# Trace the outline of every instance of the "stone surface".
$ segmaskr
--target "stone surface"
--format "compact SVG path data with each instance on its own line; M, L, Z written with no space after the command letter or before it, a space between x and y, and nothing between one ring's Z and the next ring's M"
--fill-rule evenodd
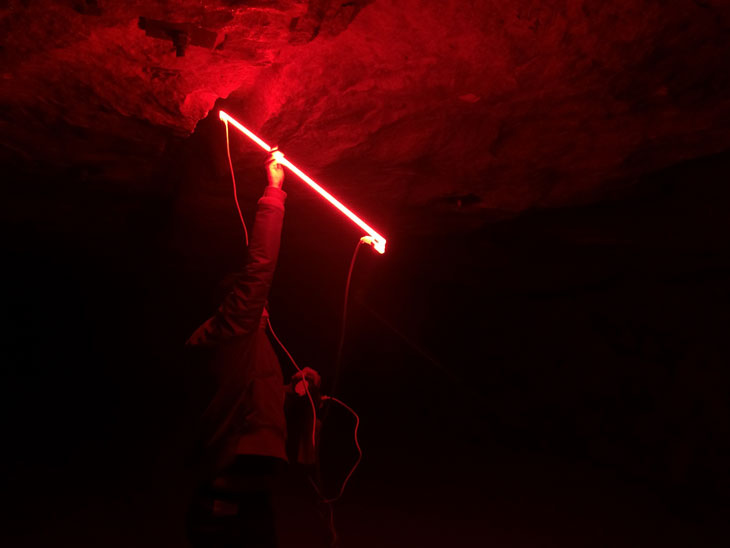
M1 61L0 118L2 160L22 168L78 169L100 180L115 179L134 185L154 185L169 142L191 134L218 102L310 170L326 173L351 196L376 203L385 192L395 198L393 207L415 212L469 209L477 223L490 215L595 200L616 182L690 158L726 150L730 145L729 7L722 1L674 1L522 0L473 2L409 0L338 2L326 0L115 2L89 1L5 2L0 9ZM139 17L192 25L218 34L213 49L188 44L182 57L176 56L173 41L146 36L138 23ZM246 154L242 144L234 150L234 160Z

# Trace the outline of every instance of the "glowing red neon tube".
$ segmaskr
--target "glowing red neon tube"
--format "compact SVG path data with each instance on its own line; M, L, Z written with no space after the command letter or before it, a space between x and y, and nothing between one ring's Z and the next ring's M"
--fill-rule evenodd
M328 192L298 168L286 159L284 155L279 151L275 151L274 154L277 162L285 166L311 187L364 231L369 235L361 240L373 246L375 250L382 254L385 251L386 239L378 233ZM229 122L235 127L266 151L271 152L273 148L225 112L221 110L218 117L225 123Z

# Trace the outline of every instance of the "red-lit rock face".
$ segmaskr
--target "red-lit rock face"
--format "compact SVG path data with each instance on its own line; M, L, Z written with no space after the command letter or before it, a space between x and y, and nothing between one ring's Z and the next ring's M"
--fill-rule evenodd
M138 180L153 167L171 136L189 134L220 98L231 97L224 106L313 171L347 170L349 185L365 199L380 200L385 191L404 207L464 207L474 210L520 211L530 207L571 203L596 197L609 182L730 147L729 10L724 1L678 1L520 0L472 2L452 1L383 0L353 2L305 1L68 2L7 2L0 12L2 33L2 141L5 159L83 167L104 176ZM175 56L175 27L164 39L147 36L138 19L190 24L187 45L182 38L182 56ZM213 46L195 46L196 35L206 30L213 34Z

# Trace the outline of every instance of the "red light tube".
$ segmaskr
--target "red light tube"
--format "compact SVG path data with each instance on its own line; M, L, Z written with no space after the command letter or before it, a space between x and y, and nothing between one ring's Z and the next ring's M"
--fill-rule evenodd
M373 246L375 250L382 254L385 252L386 239L378 233L328 192L298 168L286 159L284 155L279 151L275 151L274 154L277 162L285 166L311 187L359 227L369 235L362 238L363 243L367 243ZM267 152L271 152L273 148L225 112L221 110L218 117L225 123L230 123L262 148Z

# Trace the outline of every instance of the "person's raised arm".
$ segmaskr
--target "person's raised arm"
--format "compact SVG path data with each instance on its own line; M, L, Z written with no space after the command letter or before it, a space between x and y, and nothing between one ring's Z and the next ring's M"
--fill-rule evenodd
M255 220L249 245L246 264L242 271L236 275L232 289L227 295L215 314L196 330L186 343L188 345L208 345L253 332L258 326L270 289L278 257L286 194L281 188L284 180L284 170L272 154L267 161L267 171L268 185L258 202Z

